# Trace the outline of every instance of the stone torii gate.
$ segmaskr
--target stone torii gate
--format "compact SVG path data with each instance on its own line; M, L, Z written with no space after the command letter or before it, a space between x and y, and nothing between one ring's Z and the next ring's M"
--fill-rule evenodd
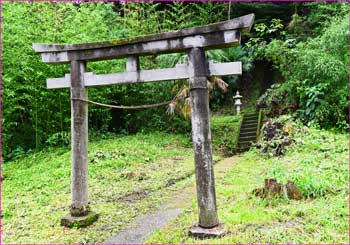
M88 102L87 87L94 86L151 82L181 79L189 79L191 107L192 135L195 163L195 169L199 215L199 222L190 229L191 234L198 235L206 234L219 235L222 227L219 223L217 212L211 141L211 135L209 121L209 106L207 80L208 76L220 76L238 74L242 73L241 62L217 63L207 62L205 55L205 50L222 48L240 44L241 32L249 32L254 20L254 14L250 14L235 19L203 26L184 29L173 32L169 32L114 41L110 41L76 44L44 44L34 43L33 47L36 52L41 54L42 61L46 63L70 63L71 71L62 78L52 78L47 80L48 89L71 88L71 139L72 161L71 184L71 200L70 213L61 219L61 224L67 226L86 226L97 220L98 215L90 210L88 203ZM150 70L139 70L139 56L152 55L187 51L188 59L188 65L179 65L173 68ZM126 72L121 73L96 75L86 71L86 62L113 59L126 58Z

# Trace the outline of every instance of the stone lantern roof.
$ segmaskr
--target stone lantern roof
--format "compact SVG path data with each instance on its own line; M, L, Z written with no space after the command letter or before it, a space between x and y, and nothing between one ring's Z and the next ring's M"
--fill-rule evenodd
M237 91L235 96L233 96L233 99L237 100L235 99L240 99L244 97L240 95L239 92L240 91Z

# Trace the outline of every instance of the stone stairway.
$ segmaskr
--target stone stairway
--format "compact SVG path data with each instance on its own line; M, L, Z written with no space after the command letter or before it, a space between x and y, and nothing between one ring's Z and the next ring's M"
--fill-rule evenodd
M251 144L256 142L256 137L258 122L258 113L254 112L256 113L252 113L246 114L244 115L243 120L241 127L240 132L238 143L238 150L239 152L243 152L249 150Z

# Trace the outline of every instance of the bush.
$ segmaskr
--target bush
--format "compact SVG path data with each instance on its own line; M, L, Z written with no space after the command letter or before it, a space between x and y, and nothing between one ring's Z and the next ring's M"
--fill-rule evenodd
M322 35L297 44L290 46L290 40L283 41L277 40L272 41L267 47L265 51L265 57L272 62L282 73L286 80L283 85L277 86L268 91L261 100L267 100L265 101L270 107L270 111L278 110L280 115L283 112L287 112L286 108L290 108L297 112L300 118L306 123L328 128L335 127L342 129L348 128L347 119L348 104L347 97L348 90L347 85L347 28L348 24L345 18L334 17L329 25L324 30Z

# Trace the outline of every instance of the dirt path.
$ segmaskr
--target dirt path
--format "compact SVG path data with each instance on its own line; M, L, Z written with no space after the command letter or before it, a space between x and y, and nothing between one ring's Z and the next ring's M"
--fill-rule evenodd
M162 204L159 210L137 217L135 221L127 228L115 235L106 240L103 244L139 244L144 242L155 230L163 227L171 220L179 216L185 208L191 205L192 199L196 197L195 188L194 182L193 184L183 189L175 191L173 194L174 198ZM223 159L214 166L215 175L216 179L223 178L229 169L232 168L237 161L239 157L237 155L232 157Z

